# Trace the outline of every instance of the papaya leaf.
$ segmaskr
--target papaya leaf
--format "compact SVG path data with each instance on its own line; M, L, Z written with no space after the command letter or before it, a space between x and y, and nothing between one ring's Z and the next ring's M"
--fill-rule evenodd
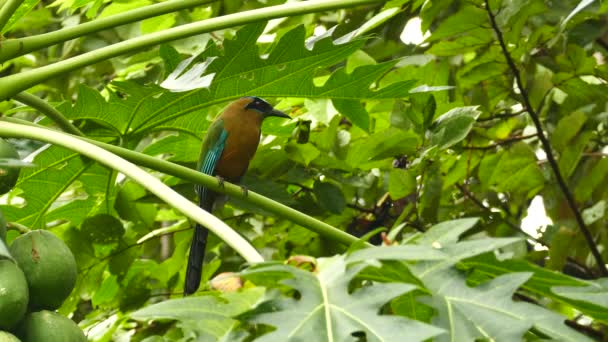
M343 101L359 101L367 99L389 99L405 97L416 82L412 80L399 81L378 89L372 89L372 84L394 67L397 61L391 61L378 64L361 66L348 73L342 67L333 72L323 86L316 86L313 80L318 70L328 68L340 62L363 46L365 39L333 42L330 36L317 40L310 50L306 48L304 26L298 26L285 34L263 59L259 54L257 42L265 27L265 22L246 26L238 31L235 38L225 40L223 53L212 43L196 59L208 62L200 64L189 59L174 71L167 84L174 90L190 89L184 80L207 80L200 84L203 88L182 92L172 92L158 86L143 86L130 82L115 82L111 84L112 91L107 102L95 91L81 86L79 98L74 105L63 103L57 108L72 120L85 119L97 122L113 130L115 136L127 136L146 133L152 130L177 130L198 136L205 131L208 124L206 110L214 104L221 104L243 96L327 98ZM364 129L368 127L367 119L358 111L353 121ZM207 84L212 74L213 82ZM215 115L219 110L215 109L211 114Z
M498 261L494 255L487 253L460 262L457 267L474 273L466 280L474 284L506 274L517 272L527 272L533 274L522 286L522 288L538 295L546 297L574 308L582 313L594 318L605 323L608 322L608 311L605 306L601 306L602 301L600 297L598 301L581 300L575 295L571 297L566 294L571 293L592 291L597 290L597 294L601 297L601 279L599 284L586 280L579 279L535 265L525 260L519 260L513 259ZM607 295L604 291L603 295Z
M350 293L348 288L351 281L367 264L361 263L347 268L344 257L339 256L320 260L318 273L312 273L291 266L276 264L265 264L253 267L241 273L242 276L262 279L271 274L278 278L283 278L279 283L299 291L299 299L288 297L280 297L260 305L248 320L252 323L275 326L276 330L261 336L258 341L293 341L297 340L338 341L351 340L357 336L364 336L366 341L421 341L441 334L442 330L420 322L396 316L378 314L379 309L389 300L415 289L415 285L400 283L378 283L360 288Z
M603 278L593 282L588 286L582 287L578 286L574 287L570 286L553 286L552 291L557 295L568 298L575 301L584 302L585 304L603 308L604 312L608 311L608 278Z
M113 213L112 203L115 193L114 187L110 186L113 182L112 172L108 169L82 157L78 154L62 148L46 145L39 150L33 161L36 167L23 168L15 187L21 191L17 194L25 203L19 206L8 205L0 207L7 220L17 222L32 228L44 228L48 222L59 220L69 220L72 224L77 225L88 215L96 213ZM71 191L75 199L62 200L61 195L67 191Z
M131 318L139 321L162 320L176 320L181 329L193 331L200 335L210 335L217 339L224 337L233 331L238 323L233 317L237 316L252 308L262 297L264 293L263 288L255 287L235 293L226 293L219 296L215 295L173 299L150 305L130 314Z
M476 287L467 286L465 277L455 270L451 269L435 273L424 282L433 294L433 298L424 302L434 307L438 311L438 315L433 323L449 331L449 335L438 336L437 341L472 341L480 339L496 341L518 341L523 339L523 335L532 328L536 329L554 339L562 341L592 341L589 338L568 327L564 323L565 317L539 306L523 302L515 302L511 299L515 291L530 278L531 273L514 273L503 275Z

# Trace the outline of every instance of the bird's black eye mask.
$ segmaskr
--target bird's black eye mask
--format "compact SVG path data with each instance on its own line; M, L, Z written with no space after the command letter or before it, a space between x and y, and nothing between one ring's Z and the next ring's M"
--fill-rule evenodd
M263 114L270 113L273 109L273 107L265 101L260 98L256 97L249 97L253 100L245 106L245 109L248 109L255 110Z

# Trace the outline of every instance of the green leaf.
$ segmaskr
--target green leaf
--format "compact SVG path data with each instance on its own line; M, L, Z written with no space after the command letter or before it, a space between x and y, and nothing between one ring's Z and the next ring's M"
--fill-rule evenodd
M161 138L151 143L144 148L142 152L149 155L154 156L163 155L167 160L175 162L188 162L192 163L196 162L199 155L202 142L199 138L186 134L172 134Z
M575 138L571 142L563 151L558 162L558 165L564 177L570 177L573 173L578 165L591 139L595 133L588 131L581 134Z
M470 106L468 107L460 107L452 109L442 115L436 119L436 127L434 128L431 140L434 145L438 145L440 149L446 149L456 144L464 139L468 134L472 128L477 118L481 113L476 106Z
M478 283L477 279L484 281L503 275L509 274L515 272L528 272L533 274L531 278L522 285L522 288L537 295L552 299L556 301L567 305L593 318L604 322L608 322L608 312L604 308L593 303L588 303L559 295L554 289L563 287L568 288L575 287L580 288L591 287L595 285L590 281L579 279L554 271L541 267L524 260L511 259L498 261L495 256L487 253L459 262L458 267L474 274L467 280L472 283Z
M594 0L581 0L579 3L568 15L561 23L560 25L562 29L565 27L569 20L585 8L594 2Z
M591 285L585 287L557 286L552 287L552 291L557 295L596 306L604 308L604 310L608 310L608 278L602 278L592 282L587 282Z
M536 157L530 146L522 142L513 145L508 151L504 151L492 158L484 158L481 163L479 171L479 176L482 183L485 187L495 189L500 192L512 192L530 197L538 191L544 184L545 180L543 175L536 162Z
M178 326L192 330L201 333L209 334L218 339L226 335L235 328L237 321L232 318L239 315L252 308L262 297L264 293L262 288L257 287L244 290L237 293L227 293L220 295L216 295L208 294L204 296L174 299L169 300L148 306L132 313L129 316L133 319L141 321L158 320L174 320L178 321Z
M400 199L406 196L415 190L416 184L415 174L407 170L399 169L391 169L389 176L389 183L388 187L390 196L394 200Z
M125 230L121 222L116 218L107 214L100 214L86 218L81 225L80 229L91 242L103 244L118 242L125 232Z
M115 195L113 187L109 186L113 181L112 172L106 168L92 162L71 151L61 148L47 145L39 150L33 161L36 167L22 169L16 187L22 191L19 196L24 200L24 205L19 207L8 205L1 208L7 220L17 222L32 228L44 228L48 222L59 220L69 220L72 224L77 225L89 214L100 213L111 213L113 209L111 203ZM74 192L74 198L61 199L61 195L68 190Z
M352 339L356 334L363 334L367 341L422 341L437 335L443 331L428 325L401 317L378 314L379 308L391 299L413 290L415 286L410 284L392 283L378 283L349 292L348 286L352 278L358 274L367 265L363 264L352 266L347 269L343 257L335 257L328 259L319 259L319 269L316 274L285 265L269 264L252 267L241 274L246 277L255 276L262 277L266 274L273 274L284 279L279 283L299 291L298 299L281 297L259 306L249 321L253 323L271 325L277 329L259 337L259 341L313 340L320 341L343 341Z
M437 246L441 251L447 255L445 259L437 261L425 261L417 263L411 266L412 273L425 282L427 277L431 277L435 274L443 272L462 260L468 258L502 248L522 241L521 239L515 238L485 238L487 239L470 240L443 246Z
M464 218L453 220L445 221L437 224L428 229L420 239L416 240L418 244L434 244L432 243L443 245L456 243L461 235L475 226L478 222L480 218Z
M165 73L170 73L174 71L180 62L181 57L178 51L170 45L164 44L159 47L159 54L163 60L164 64Z
M401 246L392 246L374 247L366 248L355 251L346 258L346 262L368 261L373 259L380 260L407 260L411 261L426 260L442 260L447 258L448 256L440 250L427 246L405 245Z
M606 206L606 202L603 200L599 201L591 207L584 210L582 214L585 224L590 225L600 220L605 216Z
M350 120L354 124L361 128L367 132L369 132L369 115L362 104L358 101L354 100L334 99L333 98L332 102L334 106L339 112Z
M313 191L318 202L320 206L326 210L335 214L339 214L342 213L346 206L346 202L344 196L341 189L337 185L327 182L316 181L314 184Z
M588 199L592 194L604 180L608 174L608 158L602 158L594 164L590 171L588 171L587 176L579 180L576 187L574 189L575 196L578 201L584 201Z
M305 166L307 166L322 153L313 145L309 143L305 144L298 144L291 141L284 149L290 159Z
M414 152L419 143L419 138L414 132L407 132L394 128L375 133L370 136L352 143L350 146L346 160L353 167L364 169L367 168L365 164L375 160L379 160L388 158L392 158L399 155L410 154Z
M569 144L572 139L576 136L587 120L587 115L584 113L579 111L571 114L560 119L558 123L556 128L551 137L552 146L558 151L563 151Z
M464 5L460 11L450 16L445 20L434 30L432 34L426 41L436 41L445 38L468 33L469 31L473 31L483 26L487 25L487 13L482 9L476 6Z
M422 188L422 194L420 200L420 204L418 207L419 216L428 222L436 222L442 194L443 182L440 172L440 168L437 162L435 162L426 170L423 181Z
M143 20L140 25L140 29L142 34L152 33L163 30L173 27L176 22L176 12L167 14Z
M445 270L434 274L433 278L424 282L428 285L432 285L433 298L429 302L438 312L438 316L434 323L439 326L449 331L449 335L440 336L437 341L472 341L478 339L484 339L496 341L520 341L528 330L534 328L554 339L562 341L592 341L588 338L563 324L565 317L536 305L523 302L514 302L511 298L513 294L531 275L530 273L515 273L501 276L479 286L472 288L467 286L465 278L453 270Z
M299 26L285 33L264 59L259 56L256 43L265 26L265 22L246 26L239 30L233 40L225 39L223 56L214 45L208 47L197 59L212 61L204 71L205 75L214 75L210 87L181 93L170 92L156 86L142 86L129 82L113 82L111 86L114 90L107 102L93 90L80 89L81 94L73 106L65 103L58 108L70 119L87 119L99 122L115 130L115 135L132 135L160 129L181 130L197 136L205 130L209 122L200 119L201 111L212 105L222 103L243 96L324 98L359 101L363 99L393 99L407 96L415 81L409 80L394 83L380 89L370 89L371 84L395 66L396 61L357 67L350 75L342 68L333 72L323 86L317 88L313 81L317 69L332 66L358 50L365 42L360 39L338 45L329 38L323 38L316 42L311 50L307 49L304 42L305 28ZM203 76L199 67L182 72L180 77L196 78ZM356 123L366 125L357 119Z
M23 0L19 6L11 16L4 26L0 32L1 35L11 30L14 25L22 18L28 14L41 0ZM3 6L5 3L3 1Z

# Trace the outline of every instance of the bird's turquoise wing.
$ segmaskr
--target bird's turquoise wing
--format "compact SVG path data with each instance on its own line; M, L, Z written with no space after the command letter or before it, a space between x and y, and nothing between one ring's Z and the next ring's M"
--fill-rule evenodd
M215 168L224 150L228 136L228 132L224 129L223 120L220 119L213 122L210 126L204 139L199 162L198 171L210 175L214 175ZM196 189L199 196L199 200L201 207L207 210L211 209L209 206L213 203L206 188L197 184Z

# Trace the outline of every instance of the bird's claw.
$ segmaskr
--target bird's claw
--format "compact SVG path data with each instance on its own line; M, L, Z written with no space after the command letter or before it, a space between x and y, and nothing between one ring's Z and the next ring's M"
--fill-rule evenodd
M245 186L240 186L244 197L247 197L248 195L248 188Z
M224 178L220 176L216 176L217 180L218 180L218 184L220 188L224 188L225 179Z

